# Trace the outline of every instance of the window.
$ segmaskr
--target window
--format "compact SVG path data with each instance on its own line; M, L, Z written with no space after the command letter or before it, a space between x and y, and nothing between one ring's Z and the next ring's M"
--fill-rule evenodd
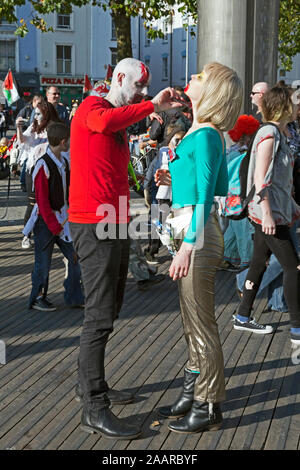
M148 36L145 30L145 46L147 47L151 45L151 40Z
M57 14L57 29L70 30L71 28L71 15L69 14Z
M72 46L58 45L56 46L57 68L57 73L60 74L71 74L72 72L71 68L72 64Z
M166 56L162 58L162 80L167 80L168 78L168 57Z
M12 25L12 23L11 23L4 17L2 17L1 21L0 19L0 24L1 26L8 25Z
M115 23L113 19L111 19L111 39L112 41L116 41L117 39L116 32L116 28Z
M112 67L113 70L117 64L117 48L110 48L111 54L111 59L110 63Z
M163 40L163 42L168 42L168 21L166 20L163 21L162 31L164 35Z
M10 67L14 72L15 68L16 59L15 52L15 44L16 44L15 40L1 40L0 43L0 70L6 72Z

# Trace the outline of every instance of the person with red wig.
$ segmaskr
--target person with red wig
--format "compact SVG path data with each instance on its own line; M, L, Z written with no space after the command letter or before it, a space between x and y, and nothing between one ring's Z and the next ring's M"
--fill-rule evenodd
M237 272L248 267L251 259L253 248L252 234L254 230L247 218L239 220L229 220L228 226L224 236L224 259L220 269ZM235 125L228 133L231 139L234 143L229 149L227 155L227 165L242 154L246 152L253 136L260 127L259 121L252 116L244 115L240 115Z

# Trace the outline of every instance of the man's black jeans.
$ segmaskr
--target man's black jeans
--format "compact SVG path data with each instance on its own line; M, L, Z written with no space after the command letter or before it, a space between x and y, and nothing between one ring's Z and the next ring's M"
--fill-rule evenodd
M238 311L239 315L250 317L252 306L254 301L264 273L266 269L266 263L272 252L276 257L283 268L283 286L285 299L289 308L291 328L300 328L300 271L296 268L300 263L291 238L289 227L282 225L276 225L276 235L267 235L263 233L261 225L253 224L255 227L253 255L243 290L243 298ZM247 279L255 284L252 289L246 288Z
M104 363L105 349L109 336L113 329L113 322L117 317L122 305L128 269L130 240L128 236L124 239L120 239L119 226L116 226L116 238L99 239L97 235L97 224L70 223L70 228L75 250L79 257L85 296L85 316L80 341L79 366L79 380L84 396L84 403L89 406L95 406L99 408L109 407L109 402L106 396L108 386L105 380ZM127 234L127 225L125 232Z

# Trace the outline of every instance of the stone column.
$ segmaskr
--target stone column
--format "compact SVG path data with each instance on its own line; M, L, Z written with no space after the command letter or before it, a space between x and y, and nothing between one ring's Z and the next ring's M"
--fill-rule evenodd
M279 0L198 0L198 55L197 66L199 72L207 62L217 61L235 69L244 83L244 103L242 112L251 113L251 107L250 94L253 83L260 81L266 81L274 85L277 76Z
M198 71L202 70L203 66L207 63L216 61L235 69L243 81L245 80L246 40L247 0L198 0L198 62L197 60Z
M254 4L254 13L253 58L253 82L264 81L268 82L272 87L277 81L278 53L278 32L279 10L279 0L251 0Z

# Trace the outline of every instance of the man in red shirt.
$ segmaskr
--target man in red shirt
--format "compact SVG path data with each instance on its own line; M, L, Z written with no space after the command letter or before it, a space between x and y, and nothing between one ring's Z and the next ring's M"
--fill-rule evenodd
M98 96L89 96L80 105L72 121L71 130L71 172L69 218L72 237L75 249L79 255L85 298L85 317L80 342L79 365L79 382L76 390L77 398L83 399L83 410L81 420L81 428L88 432L98 432L108 437L120 439L133 439L141 434L139 427L119 420L109 408L109 404L125 404L133 401L133 396L126 392L109 389L105 380L104 367L105 347L122 304L128 268L130 239L127 234L129 219L129 200L128 167L130 158L126 132L127 127L152 113L175 107L181 106L180 98L177 92L170 88L163 90L150 101L141 102L146 95L150 77L149 69L139 60L128 58L119 62L114 70L110 91L105 99Z

